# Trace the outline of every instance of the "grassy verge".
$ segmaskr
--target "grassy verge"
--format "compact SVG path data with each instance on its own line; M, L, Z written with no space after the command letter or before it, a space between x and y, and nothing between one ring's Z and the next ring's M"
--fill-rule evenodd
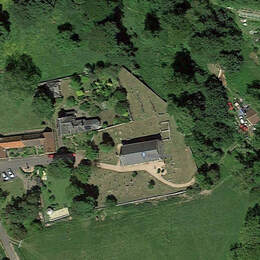
M172 200L160 203L155 206L146 205L118 208L117 212L109 216L102 222L84 219L75 220L69 223L62 223L52 227L27 239L20 250L21 255L27 260L36 259L103 259L186 259L208 259L221 260L225 259L231 243L236 240L248 205L247 196L230 189L230 181L226 181L210 195L184 203L176 203Z

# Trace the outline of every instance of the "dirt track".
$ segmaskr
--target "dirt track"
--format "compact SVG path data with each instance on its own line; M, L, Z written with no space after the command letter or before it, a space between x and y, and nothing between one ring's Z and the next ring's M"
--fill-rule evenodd
M98 162L97 167L118 172L124 172L141 171L145 171L163 183L174 188L184 188L192 185L196 182L194 176L189 182L180 184L173 183L163 178L163 175L167 174L166 173L166 169L163 174L161 173L157 173L157 169L160 168L165 168L165 165L163 161L157 161L155 162L151 162L135 165L124 166L118 165L114 165L103 163L99 163Z

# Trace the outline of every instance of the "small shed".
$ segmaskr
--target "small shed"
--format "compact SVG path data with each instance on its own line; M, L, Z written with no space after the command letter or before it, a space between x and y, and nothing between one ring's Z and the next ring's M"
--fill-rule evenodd
M48 211L47 213L49 216L49 221L53 222L54 221L62 219L70 216L70 214L68 208L64 208L54 211Z

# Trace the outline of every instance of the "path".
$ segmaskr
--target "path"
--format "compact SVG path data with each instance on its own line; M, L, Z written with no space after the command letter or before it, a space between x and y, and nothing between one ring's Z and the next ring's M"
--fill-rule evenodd
M167 174L165 173L157 173L157 169L160 168L164 168L165 166L164 162L162 161L155 161L157 162L152 162L144 163L136 165L123 166L119 165L114 165L103 163L99 163L98 162L97 167L118 172L126 172L141 171L145 171L147 172L155 178L165 184L174 188L184 188L193 185L195 182L195 177L194 177L188 182L180 184L173 183L163 178L163 175Z
M11 260L19 260L19 258L16 253L14 249L12 244L11 244L8 236L6 232L1 223L0 224L0 237L1 243L4 249L6 256Z

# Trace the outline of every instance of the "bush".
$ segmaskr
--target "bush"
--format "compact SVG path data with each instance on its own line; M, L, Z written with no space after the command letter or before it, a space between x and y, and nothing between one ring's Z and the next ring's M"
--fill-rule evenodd
M115 112L120 115L123 116L127 116L128 114L128 105L127 101L121 101L117 102L117 103L115 107Z
M116 116L113 121L113 124L117 125L116 124L126 123L130 121L128 117L120 116Z
M66 106L70 108L76 106L77 106L78 102L75 98L74 96L69 96L66 101Z
M153 189L155 185L155 181L151 179L148 184L148 188L151 189Z
M92 106L91 104L89 111L88 109L88 113L92 116L96 116L102 111L100 107L94 104Z
M73 90L77 91L81 90L82 86L81 77L77 74L73 74L73 77L72 75L70 85Z
M80 105L79 109L80 107L80 110L84 111L88 111L90 109L91 105L89 102L86 101L81 104Z
M93 198L89 197L87 197L86 200L80 201L74 200L74 201L71 208L72 214L76 214L75 215L87 217L92 215L94 213L95 201Z
M115 206L117 203L117 198L112 194L111 194L107 196L106 199L106 205L109 206Z
M111 144L101 143L99 146L100 150L104 152L108 152L107 153L112 151L113 150L113 146Z
M132 174L132 177L136 177L138 174L137 170L136 172L135 170Z
M123 88L117 88L113 94L112 96L117 100L119 101L123 101L127 100L127 93L125 89Z
M40 118L49 119L51 118L54 112L54 109L53 104L51 98L44 93L40 93L34 97L33 102L33 108L35 112Z
M66 162L61 159L57 160L55 160L51 162L52 163L47 166L47 172L50 176L51 175L56 178L66 178L71 175L71 170L72 170Z

